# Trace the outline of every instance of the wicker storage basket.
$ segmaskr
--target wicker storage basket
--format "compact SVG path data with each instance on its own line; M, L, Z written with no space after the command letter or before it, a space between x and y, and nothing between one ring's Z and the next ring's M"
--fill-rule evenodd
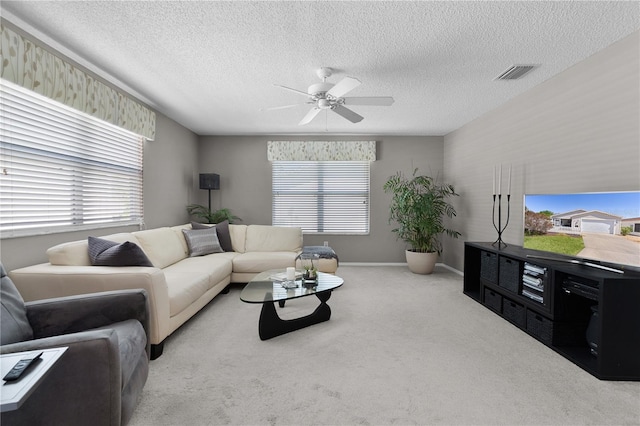
M499 262L499 280L498 282L499 286L504 288L514 293L518 294L519 284L521 279L522 271L521 262L516 260L501 256Z
M525 310L524 306L513 301L505 298L502 304L502 311L503 317L521 328L525 328L526 324L526 319Z
M553 333L553 322L550 320L532 311L528 310L526 314L526 328L528 332L546 344L551 345L552 341Z
M484 298L484 303L485 305L498 313L502 313L502 296L499 294L485 287Z
M491 283L496 284L498 276L498 261L497 254L485 251L481 251L481 263L480 274L481 278Z

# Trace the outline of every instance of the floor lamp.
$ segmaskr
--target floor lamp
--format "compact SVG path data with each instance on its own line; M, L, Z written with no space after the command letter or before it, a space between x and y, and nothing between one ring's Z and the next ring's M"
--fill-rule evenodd
M200 189L208 189L208 204L209 212L211 212L211 190L220 190L220 177L218 174L209 173L205 174L199 174L199 185Z

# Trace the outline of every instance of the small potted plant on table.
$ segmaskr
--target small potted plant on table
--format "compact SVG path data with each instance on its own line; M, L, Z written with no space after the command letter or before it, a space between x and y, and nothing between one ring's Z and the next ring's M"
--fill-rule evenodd
M317 255L302 254L301 256L302 266L304 270L302 275L303 281L302 281L305 286L309 286L311 287L317 285L317 268L314 264L312 260L317 259Z

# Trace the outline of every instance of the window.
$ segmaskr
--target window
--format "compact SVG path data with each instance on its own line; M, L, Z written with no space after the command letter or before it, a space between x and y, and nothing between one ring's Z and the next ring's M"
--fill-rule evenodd
M272 217L273 225L282 226L300 226L305 233L364 234L369 233L369 197L370 165L369 161L272 161Z
M0 234L4 237L31 235L113 226L141 224L143 220L143 188L142 173L143 137L75 110L6 81L0 81L1 106L0 143Z

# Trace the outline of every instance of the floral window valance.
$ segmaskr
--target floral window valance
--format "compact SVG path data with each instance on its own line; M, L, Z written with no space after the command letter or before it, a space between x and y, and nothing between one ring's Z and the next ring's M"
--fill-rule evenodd
M0 22L0 58L2 62L0 77L11 82L73 108L153 140L155 136L155 113L126 95L103 83L93 76L57 56L53 53L8 27L4 22Z
M268 161L376 161L376 141L268 141L267 146L267 157Z

